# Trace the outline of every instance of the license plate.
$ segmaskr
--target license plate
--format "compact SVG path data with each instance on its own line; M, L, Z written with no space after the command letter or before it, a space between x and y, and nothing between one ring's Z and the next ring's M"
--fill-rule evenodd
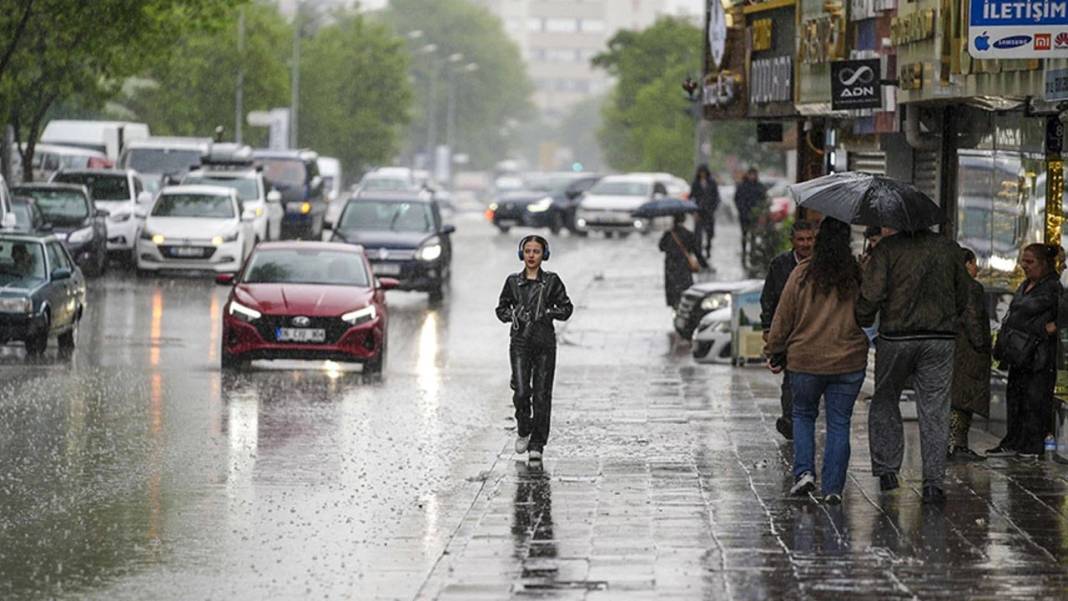
M279 341L304 342L325 342L325 329L293 328L276 328L276 339Z
M497 222L498 225L509 226L518 225L518 220L514 219L498 219Z
M176 247L172 249L172 255L180 257L200 257L204 254L201 248L193 247Z
M373 265L373 270L376 275L399 275L401 272L401 265L394 263L379 263Z

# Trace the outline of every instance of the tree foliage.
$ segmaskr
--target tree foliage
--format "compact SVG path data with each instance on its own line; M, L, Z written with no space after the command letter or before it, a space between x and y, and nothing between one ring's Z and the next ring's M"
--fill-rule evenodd
M422 36L407 43L414 54L410 69L414 78L417 105L408 139L409 152L420 151L427 146L430 87L433 80L435 90L433 106L436 125L434 139L441 145L445 140L450 68L455 86L455 146L457 151L469 154L475 166L490 166L508 154L514 129L511 125L526 117L531 110L530 97L532 88L517 47L507 35L500 20L487 10L466 0L391 0L382 17L401 35L416 31L422 32ZM474 62L479 66L475 72L459 72L454 68ZM417 54L419 49L433 43L437 48L432 54ZM463 55L462 61L449 65L447 58L458 53Z

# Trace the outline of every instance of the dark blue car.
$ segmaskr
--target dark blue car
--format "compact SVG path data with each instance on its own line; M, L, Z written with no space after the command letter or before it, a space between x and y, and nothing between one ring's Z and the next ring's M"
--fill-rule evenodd
M524 179L524 189L504 193L496 199L491 208L493 215L492 221L500 231L506 233L512 227L548 228L555 234L566 228L573 232L578 231L575 225L575 209L582 194L596 183L602 177L596 174L563 172L533 175Z
M321 240L328 203L324 193L324 182L318 170L318 154L309 150L255 150L253 156L263 167L264 177L270 185L281 193L284 210L281 228L282 239L296 239Z
M90 275L101 275L107 268L107 228L106 219L109 215L108 211L96 208L86 187L80 184L34 183L15 186L13 193L34 199L36 207L49 230L64 244L77 265Z
M84 313L86 301L86 285L81 271L73 261L61 242L51 234L16 233L2 232L0 236L0 343L23 341L28 355L40 355L46 350L49 336L57 336L60 349L71 349L75 346L77 327Z

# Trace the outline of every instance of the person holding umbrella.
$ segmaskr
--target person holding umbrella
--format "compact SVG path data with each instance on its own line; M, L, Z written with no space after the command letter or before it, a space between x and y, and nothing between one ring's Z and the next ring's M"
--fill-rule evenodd
M672 228L664 233L659 242L659 248L664 254L664 274L665 296L667 305L676 309L684 291L693 285L693 274L704 268L708 268L708 263L701 253L695 235L685 227L685 212L674 213Z
M869 441L873 475L878 476L883 492L899 488L897 476L903 460L904 438L899 402L906 380L912 378L919 417L923 471L923 503L938 504L945 502L943 485L949 440L950 390L958 323L966 308L970 280L961 260L961 249L955 242L928 229L946 219L942 209L913 187L890 178L844 171L791 186L801 205L853 224L883 226L884 236L862 267L862 285L855 309L856 322L862 327L871 327L879 318L879 332L876 344L875 388L869 411Z

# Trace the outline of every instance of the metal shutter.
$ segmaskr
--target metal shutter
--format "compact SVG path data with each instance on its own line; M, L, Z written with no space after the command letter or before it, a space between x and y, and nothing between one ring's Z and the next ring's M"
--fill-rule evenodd
M883 152L857 152L849 151L847 155L848 167L849 171L855 171L878 175L885 175L886 171L886 154Z
M940 192L940 153L936 151L922 151L918 150L914 152L913 169L913 185L941 206Z

